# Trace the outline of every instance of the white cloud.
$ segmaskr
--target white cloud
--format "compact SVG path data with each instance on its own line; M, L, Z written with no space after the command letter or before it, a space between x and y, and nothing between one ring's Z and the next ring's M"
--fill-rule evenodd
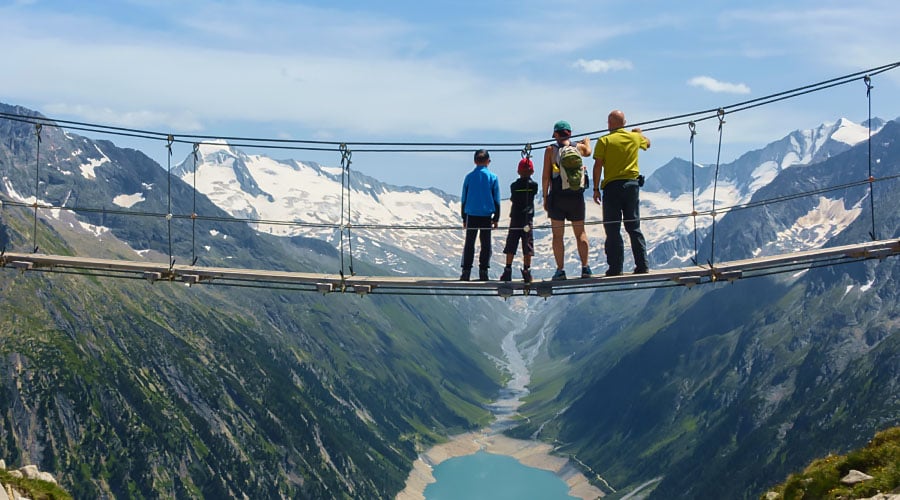
M900 40L892 35L900 20L900 11L896 7L896 0L869 0L855 3L839 2L804 1L787 6L777 3L770 6L755 6L751 9L740 9L725 12L720 19L731 29L748 30L752 32L765 32L767 36L755 39L759 50L771 52L776 51L794 57L811 57L817 64L827 67L851 68L857 70L894 61L900 46Z
M176 46L164 40L119 43L87 38L44 38L38 33L0 33L0 45L24 48L10 53L4 63L16 72L0 72L0 89L7 100L39 103L43 112L76 116L81 120L131 127L195 132L216 123L238 120L260 123L291 123L310 129L313 134L341 133L355 136L404 130L419 134L454 137L477 128L520 132L532 123L529 117L546 115L547 123L555 120L555 103L542 98L554 92L555 82L511 81L501 86L454 55L404 57L382 54L348 52L341 54L274 53L229 47L214 49L197 46ZM539 103L535 109L522 108L523 101ZM54 64L34 64L51 60Z
M202 124L191 113L185 112L172 113L142 110L113 109L109 107L97 107L89 105L77 104L51 103L42 107L42 111L52 115L66 115L77 116L89 122L129 128L144 129L150 129L161 126L168 127L174 127L184 132L195 132L203 129Z
M703 88L712 92L721 93L746 94L751 92L750 88L745 84L741 83L735 83L723 82L707 76L698 76L690 79L687 83L692 86Z
M612 71L630 70L634 67L631 62L627 60L612 59L606 60L593 59L593 60L578 59L573 65L575 67L587 73L606 73Z

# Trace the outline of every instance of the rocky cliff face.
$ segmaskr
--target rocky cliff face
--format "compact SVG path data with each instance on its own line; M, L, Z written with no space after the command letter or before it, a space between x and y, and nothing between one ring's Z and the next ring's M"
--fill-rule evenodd
M0 459L0 500L26 500L30 498L40 498L48 500L66 500L72 497L59 487L55 478L51 473L40 471L36 465L27 465L14 470L7 470L5 460Z
M623 493L639 487L652 498L756 498L769 485L816 457L860 446L878 430L900 424L900 294L900 261L891 258L792 271L693 289L661 290L642 300L585 300L580 306L587 320L562 324L549 352L571 365L573 374L553 404L536 403L524 410L531 420L517 431L559 441L561 452L574 454ZM788 252L821 238L825 247L871 240L870 192L866 183L868 154L865 143L818 163L782 171L770 184L758 189L751 201L775 199L780 201L728 214L718 222L716 261ZM874 186L876 231L882 239L900 238L900 205L894 193L900 166L900 128L892 121L873 140L874 175L884 181ZM701 240L702 262L710 258L711 241ZM793 199L789 193L810 192L814 195Z
M480 426L490 415L481 405L499 388L499 373L470 335L469 318L488 314L483 301L465 303L466 315L426 297L322 296L272 288L197 286L117 279L114 274L84 275L77 270L22 273L3 268L0 278L0 454L11 464L34 464L51 473L77 498L113 498L138 496L232 498L386 498L401 490L416 451L444 434ZM5 201L50 203L68 210L38 209L4 202L0 226L5 250L27 251L37 245L42 252L165 262L170 256L166 172L140 153L45 127L41 134L40 161L33 126L0 119L0 193ZM173 255L182 263L196 253L204 264L333 272L340 268L335 249L304 238L278 238L255 232L198 196L197 209L222 218L197 225L172 223ZM172 179L173 213L191 213L193 191L178 179ZM124 205L140 201L142 210L158 214L136 225ZM385 272L362 261L359 268L370 273Z

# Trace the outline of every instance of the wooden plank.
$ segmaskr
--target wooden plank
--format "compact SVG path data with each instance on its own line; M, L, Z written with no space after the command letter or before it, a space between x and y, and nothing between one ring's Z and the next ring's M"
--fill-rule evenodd
M713 266L719 272L736 270L748 271L795 264L800 264L812 261L843 257L849 259L866 258L886 251L892 254L900 253L900 240L888 240L884 241L872 242L800 251L787 254L774 255L720 263Z
M337 274L178 265L170 267L160 263L92 258L87 257L7 252L0 256L0 265L23 270L46 268L68 268L92 271L112 271L137 274L150 281L171 280L193 284L218 281L241 281L305 285L324 293L339 291L355 292L361 295L374 292L379 289L475 292L497 291L498 295L535 293L539 291L548 297L555 290L614 287L672 281L689 286L708 280L737 279L748 271L798 265L833 258L880 258L900 254L900 239L895 239L803 251L720 263L714 266L698 266L658 269L646 274L625 274L609 278L601 274L587 279L571 279L562 281L538 280L527 286L520 280L507 282L493 281L459 281L454 278L436 277L388 276L341 276Z

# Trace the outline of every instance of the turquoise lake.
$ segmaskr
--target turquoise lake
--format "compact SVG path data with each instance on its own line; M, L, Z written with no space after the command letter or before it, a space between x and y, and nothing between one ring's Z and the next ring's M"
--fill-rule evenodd
M426 487L424 494L426 500L508 500L570 500L576 498L568 495L568 485L552 472L525 466L512 457L480 451L472 455L451 458L434 467L433 474L436 481Z

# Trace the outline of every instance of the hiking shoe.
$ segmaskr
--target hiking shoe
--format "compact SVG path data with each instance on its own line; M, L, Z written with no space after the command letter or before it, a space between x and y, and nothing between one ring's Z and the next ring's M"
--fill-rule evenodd
M644 267L640 268L635 268L633 274L648 274L650 270L648 267Z
M605 272L605 276L609 277L622 275L622 271L620 270L617 271L615 270L610 269Z
M459 281L469 281L470 279L471 268L464 268L459 279Z
M522 276L524 283L531 283L533 280L532 276L531 271L530 269L522 268L521 270Z
M500 281L504 281L506 282L511 281L512 271L510 266L506 266L508 267L505 267L501 276L499 279Z
M582 269L581 274L581 278L583 279L592 277L592 272L590 267L588 266L583 266Z
M565 280L567 279L565 270L563 269L557 269L557 270L553 275L551 279L552 281L556 281Z
M487 268L484 268L479 270L479 281L490 281Z

